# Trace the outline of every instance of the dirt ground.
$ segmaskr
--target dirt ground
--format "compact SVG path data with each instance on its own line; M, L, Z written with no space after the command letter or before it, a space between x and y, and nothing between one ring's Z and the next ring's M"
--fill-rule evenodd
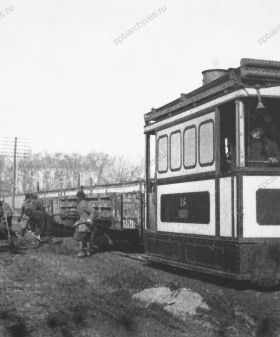
M118 337L133 336L145 337L154 336L168 337L177 336L201 337L222 336L228 337L239 336L280 336L280 288L267 291L256 289L245 283L231 282L203 275L186 272L179 272L174 269L168 269L136 259L139 254L131 254L132 258L128 258L117 252L97 252L89 258L80 259L76 258L77 244L72 238L51 238L39 247L28 245L22 245L17 254L12 254L8 251L0 253L0 337L38 337L42 336L51 337L114 336ZM198 309L196 315L187 315L184 320L174 317L171 313L164 310L162 305L152 304L146 308L141 307L132 299L132 295L152 287L168 287L172 290L186 288L201 295L210 310Z

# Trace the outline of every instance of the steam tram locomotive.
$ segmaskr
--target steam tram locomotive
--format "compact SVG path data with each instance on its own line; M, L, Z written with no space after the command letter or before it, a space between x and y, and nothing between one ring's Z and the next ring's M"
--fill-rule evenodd
M280 62L249 59L242 59L240 67L226 70L216 69L203 71L203 86L157 109L153 109L144 116L145 124L144 130L146 143L145 155L146 169L146 203L144 240L145 250L149 260L188 269L240 280L249 280L262 284L276 284L280 277L280 108Z

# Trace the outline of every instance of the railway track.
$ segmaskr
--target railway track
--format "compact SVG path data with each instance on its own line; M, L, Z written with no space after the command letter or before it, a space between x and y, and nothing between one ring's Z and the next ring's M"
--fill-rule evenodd
M147 257L143 254L128 253L113 251L109 252L114 255L116 255L130 259L135 260L136 260L144 262L148 262L148 261Z

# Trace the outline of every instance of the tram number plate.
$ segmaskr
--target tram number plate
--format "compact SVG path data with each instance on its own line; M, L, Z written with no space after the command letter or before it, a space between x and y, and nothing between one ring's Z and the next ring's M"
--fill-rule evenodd
M136 220L134 219L123 219L123 229L135 229L136 227Z
M187 223L191 223L210 224L210 195L208 191L200 191L198 192L179 193L173 194L165 194L161 195L161 221L164 222Z

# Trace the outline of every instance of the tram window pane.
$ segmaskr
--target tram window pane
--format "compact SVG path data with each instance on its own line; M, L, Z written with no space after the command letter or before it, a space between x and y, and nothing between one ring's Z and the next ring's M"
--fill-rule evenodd
M201 165L203 166L210 165L213 163L214 159L214 145L213 147L214 139L214 125L212 120L210 121L204 122L200 124L199 131L199 160Z
M280 118L279 114L280 106L280 100L278 99L267 98L262 100L266 109L256 109L257 104L256 100L251 100L247 102L247 113L245 127L245 136L247 151L247 166L254 167L280 167Z
M194 126L191 126L184 131L184 164L185 168L191 168L196 166L196 130Z
M260 225L280 225L280 211L279 206L280 194L280 190L278 189L259 189L256 193L256 199L257 219L257 223ZM277 177L274 178L277 179Z
M155 152L156 145L156 142L155 135L150 135L150 178L155 178L155 172L156 172L155 168L156 166L155 159L156 155L155 157L156 150Z
M161 173L166 172L168 168L168 140L167 136L163 136L158 138L158 172Z
M209 192L205 191L201 192L182 193L161 195L161 222L188 223L210 224L210 197Z
M172 133L170 137L170 156L171 170L179 170L181 167L181 135L180 131L175 131L177 132Z

